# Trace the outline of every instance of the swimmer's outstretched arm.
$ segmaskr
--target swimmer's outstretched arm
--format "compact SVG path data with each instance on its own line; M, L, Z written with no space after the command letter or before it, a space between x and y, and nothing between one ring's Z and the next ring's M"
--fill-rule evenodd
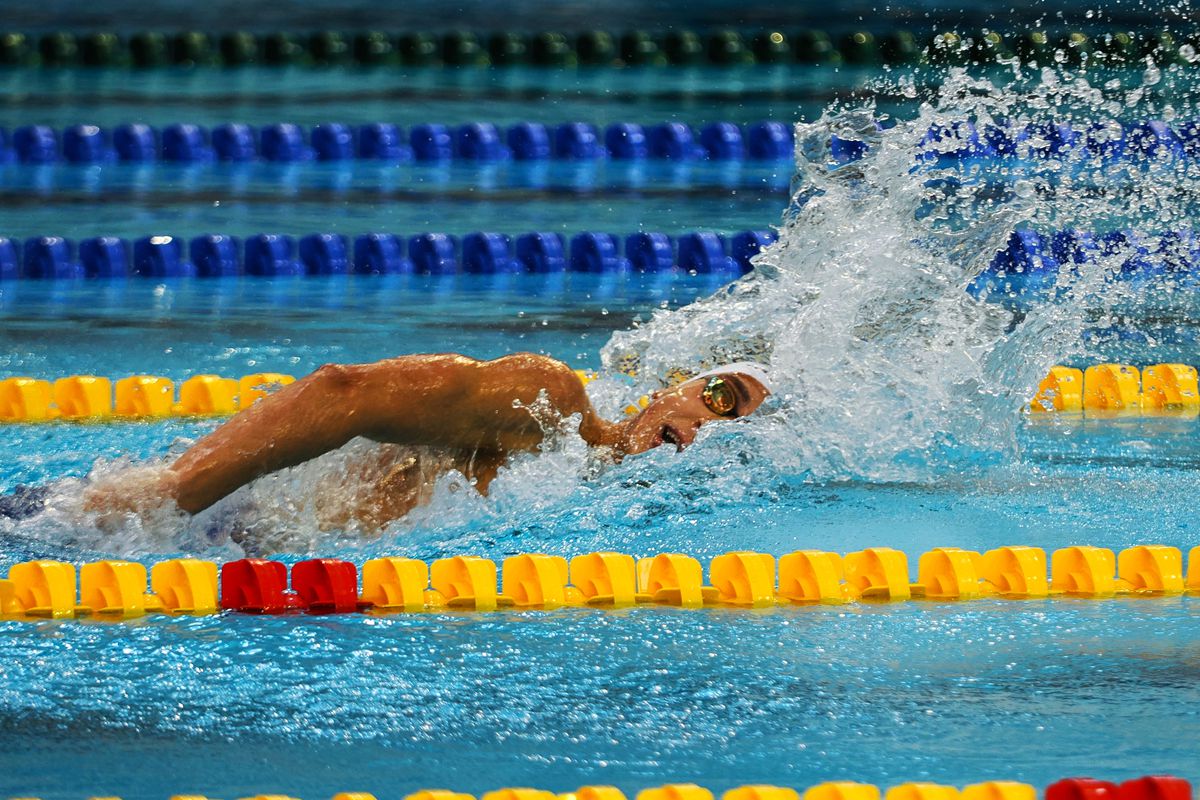
M179 457L165 472L162 489L184 510L195 514L258 477L304 462L341 446L357 436L398 444L441 447L502 458L510 452L534 449L543 439L542 427L525 406L535 403L543 390L552 409L562 416L581 413L580 435L591 445L613 445L618 438L618 426L597 416L574 372L562 362L532 354L516 354L484 362L453 354L399 357L365 365L327 365L242 411Z

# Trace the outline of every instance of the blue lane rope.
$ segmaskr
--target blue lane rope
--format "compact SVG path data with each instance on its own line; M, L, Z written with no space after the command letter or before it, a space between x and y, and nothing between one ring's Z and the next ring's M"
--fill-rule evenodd
M625 122L615 123L603 128L582 121L553 125L525 121L503 129L489 122L473 122L453 127L439 124L419 124L405 132L397 125L382 122L356 126L339 123L323 123L308 129L288 122L258 127L231 122L208 129L194 124L172 124L160 130L145 124L123 124L110 130L89 124L72 125L60 131L40 124L16 128L11 134L0 128L0 159L26 164L69 163L74 164L172 162L180 163L264 161L282 163L321 161L372 160L434 162L457 160L472 162L617 159L626 160L644 159L737 161L750 160L791 160L793 147L791 126L780 121L764 121L742 126L729 122L713 122L696 129L680 121L649 125Z
M730 236L702 230L674 236L644 231L621 237L610 233L584 232L568 238L556 232L533 232L513 237L498 233L476 232L460 238L446 233L425 233L406 238L392 233L375 233L349 237L334 233L312 234L298 238L275 234L257 234L246 239L220 234L201 235L189 241L166 235L141 237L133 242L114 237L95 237L75 243L62 236L33 237L22 242L0 237L0 281L35 279L214 277L245 275L261 276L359 274L550 273L565 271L596 273L680 271L701 274L743 274L751 269L750 258L777 238L773 231L743 231Z
M790 124L767 120L746 125L717 121L695 128L679 121L647 125L620 121L603 128L583 121L552 125L524 121L504 129L485 121L453 126L419 123L405 132L397 125L382 122L356 126L328 122L308 128L286 122L256 128L242 123L225 123L212 128L180 123L159 129L140 123L119 125L111 130L83 123L60 130L40 125L21 126L10 133L0 127L0 162L94 164L110 163L301 162L334 162L354 160L487 163L505 161L546 161L641 160L784 161L793 157L793 136ZM1058 158L1075 153L1110 160L1192 159L1200 156L1200 121L1189 121L1173 127L1158 119L1122 125L1114 122L1077 128L1065 123L1041 123L1015 127L992 125L978 127L966 120L930 127L916 145L920 162L933 163L966 159L1006 159L1026 154L1033 158ZM835 135L830 138L831 158L839 163L862 159L870 146L864 141Z
M1104 262L1114 279L1135 284L1174 279L1174 288L1194 290L1200 274L1200 242L1195 231L1188 229L1168 231L1153 235L1127 230L1116 230L1098 233L1068 229L1043 233L1034 230L1022 229L1012 232L1003 249L996 252L989 264L972 283L970 290L975 296L997 301L1021 295L1026 298L1050 294L1062 273L1076 270L1081 266Z
M33 237L22 242L0 236L0 280L144 277L194 277L362 274L475 274L581 272L594 273L642 272L747 273L752 257L777 238L772 230L756 230L726 235L709 231L693 231L674 236L659 232L638 232L623 236L600 232L582 232L569 237L557 232L531 232L516 236L480 231L461 237L444 233L424 233L407 237L390 233L372 233L353 236L320 232L299 237L261 233L244 239L219 233L197 236L188 241L169 235L144 236L133 241L115 237L87 238L76 243L63 236ZM1131 281L1200 275L1200 236L1188 228L1150 235L1125 229L1099 233L1066 229L1047 233L1024 229L1015 231L970 287L975 295L992 297L1041 292L1053 287L1061 272L1102 260L1110 261L1115 277Z
M1122 124L1114 121L1077 127L1064 122L1046 122L1013 127L993 124L978 127L969 121L959 121L929 127L917 145L919 161L929 165L950 166L965 160L1001 160L1025 157L1033 159L1060 159L1075 156L1100 159L1105 162L1130 161L1135 162L1192 160L1200 157L1200 121L1194 120L1183 122L1173 127L1159 119ZM862 159L870 148L865 141L833 135L830 141L830 155L834 162L846 163ZM884 128L877 121L876 126L881 132Z

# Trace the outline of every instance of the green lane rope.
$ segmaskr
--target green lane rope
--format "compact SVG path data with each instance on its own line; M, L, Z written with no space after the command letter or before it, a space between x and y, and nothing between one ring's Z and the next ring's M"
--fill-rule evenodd
M678 29L664 32L587 30L578 32L449 31L445 33L366 31L277 32L258 34L242 31L220 33L143 31L124 36L109 32L54 31L38 35L16 32L0 33L0 67L91 67L236 66L255 65L323 67L340 65L480 67L526 65L556 67L697 66L740 66L752 64L846 64L853 65L912 64L920 62L987 63L1004 56L1019 56L1025 60L1137 65L1151 54L1159 65L1195 62L1198 46L1188 35L1157 31L1028 31L1007 35L992 31L945 31L930 33L901 30L875 32L863 30L834 34L819 30L722 30L702 32Z

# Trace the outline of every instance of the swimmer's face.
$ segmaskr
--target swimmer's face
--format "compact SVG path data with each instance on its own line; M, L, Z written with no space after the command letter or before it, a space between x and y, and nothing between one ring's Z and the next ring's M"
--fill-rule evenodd
M708 421L734 419L749 414L759 407L769 393L761 383L752 377L739 373L727 373L705 378L687 381L667 391L655 394L648 405L628 423L622 434L620 444L622 451L628 454L641 453L663 444L672 444L680 451L693 442L700 427Z

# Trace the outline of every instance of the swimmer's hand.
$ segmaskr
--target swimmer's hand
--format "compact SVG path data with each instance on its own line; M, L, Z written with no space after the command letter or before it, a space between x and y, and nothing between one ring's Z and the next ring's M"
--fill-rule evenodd
M85 511L104 517L123 516L143 513L149 510L160 508L167 502L172 502L176 492L177 475L164 466L150 467L137 467L107 475L97 479L85 489L83 507Z

